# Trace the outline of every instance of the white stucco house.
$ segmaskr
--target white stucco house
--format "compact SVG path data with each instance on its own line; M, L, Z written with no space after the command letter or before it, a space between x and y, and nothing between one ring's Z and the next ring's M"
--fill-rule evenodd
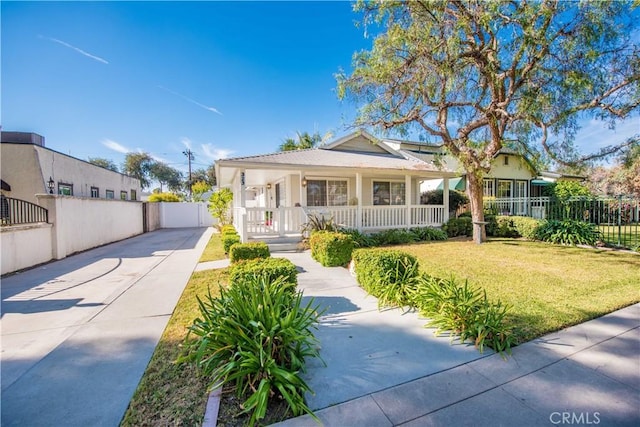
M44 137L33 133L21 132L3 132L0 146L1 166L0 171L2 180L12 189L5 195L37 204L35 194L45 194L49 193L79 197L140 201L141 187L138 179L91 164L87 162L45 147Z

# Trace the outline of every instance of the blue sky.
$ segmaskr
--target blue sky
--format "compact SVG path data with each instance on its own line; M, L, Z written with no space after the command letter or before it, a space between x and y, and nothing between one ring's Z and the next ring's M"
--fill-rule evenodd
M371 42L354 23L359 17L348 2L3 2L2 7L2 126L4 130L31 131L44 135L48 147L79 158L104 157L121 164L126 151L145 151L181 170L186 170L187 158L181 153L188 147L195 153L195 167L207 167L217 158L251 155L275 151L283 139L305 131L342 136L355 113L355 105L337 100L334 75L341 67L349 71L353 52L370 47ZM611 135L599 122L586 122L579 139L584 148L597 148L611 141ZM619 127L613 136L617 140L638 131L638 122L634 119Z

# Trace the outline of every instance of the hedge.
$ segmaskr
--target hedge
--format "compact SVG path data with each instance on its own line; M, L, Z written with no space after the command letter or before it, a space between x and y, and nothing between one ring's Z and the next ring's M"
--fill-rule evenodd
M354 247L353 241L350 235L334 232L319 231L312 234L310 238L310 245L312 258L319 262L323 266L328 267L343 266L348 264L351 259L352 252Z
M270 253L268 245L263 242L254 242L250 243L236 243L231 246L229 252L229 258L231 263L235 263L239 261L260 258L266 258L270 257Z
M414 255L399 250L379 249L355 249L353 253L353 260L357 280L361 287L369 293L379 299L379 305L404 305L410 301L408 287L418 275L418 261Z
M231 283L245 282L255 276L266 276L270 282L282 276L287 283L297 284L297 271L296 267L290 260L283 258L258 258L256 259L240 261L230 266L229 275Z
M223 234L222 237L223 248L225 253L228 254L232 245L236 244L241 242L240 237L238 234Z

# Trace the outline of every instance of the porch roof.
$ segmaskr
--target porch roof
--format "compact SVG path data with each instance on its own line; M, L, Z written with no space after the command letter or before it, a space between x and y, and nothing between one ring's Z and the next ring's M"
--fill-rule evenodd
M403 172L418 175L434 177L451 177L456 175L454 171L439 168L431 162L424 161L413 156L404 156L400 151L396 154L388 153L361 152L320 148L313 148L304 150L288 151L262 155L218 160L216 165L220 172L218 176L221 181L233 178L227 173L223 173L224 169L293 170L302 170L306 171L319 170L333 170L338 169L342 171L351 169L376 171ZM227 181L220 184L226 185Z

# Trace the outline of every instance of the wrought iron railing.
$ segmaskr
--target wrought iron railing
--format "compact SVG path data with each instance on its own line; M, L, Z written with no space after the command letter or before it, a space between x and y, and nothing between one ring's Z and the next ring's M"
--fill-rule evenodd
M48 223L48 210L38 205L24 200L6 197L3 194L0 198L0 217L1 225L12 225L38 223Z

